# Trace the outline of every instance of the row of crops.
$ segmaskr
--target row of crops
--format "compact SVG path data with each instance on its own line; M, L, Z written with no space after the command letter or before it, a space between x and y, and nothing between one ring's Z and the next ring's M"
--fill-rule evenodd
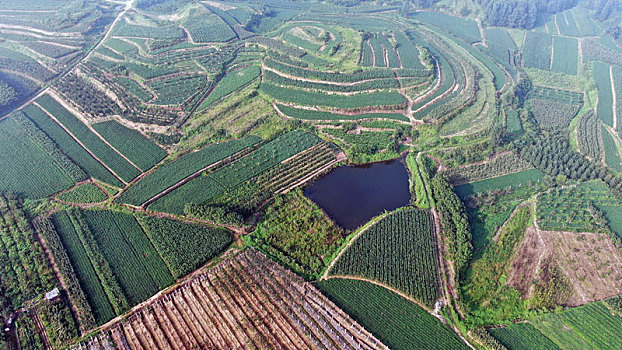
M207 146L201 149L184 155L172 161L161 165L127 189L117 198L117 202L122 203L127 203L135 206L139 206L151 199L155 196L190 176L215 163L231 156L239 152L260 142L259 138L254 136L250 136L240 140L232 140L224 143Z
M598 94L597 115L604 123L610 126L614 126L613 116L614 118L613 109L613 95L610 70L611 69L609 65L601 62L594 62L593 67L593 77L598 90Z
M383 119L395 120L399 121L408 122L408 118L402 114L398 113L365 113L349 115L351 114L341 114L329 112L298 108L288 106L280 104L276 104L279 111L288 117L305 120L315 120L328 121L335 120L335 121L348 120Z
M478 181L457 186L455 189L456 194L461 198L465 198L479 193L483 193L510 188L514 188L524 186L528 186L543 179L546 175L538 169L530 169L514 173L491 178L489 179Z
M533 90L529 93L529 105L535 119L541 128L545 129L549 128L566 127L578 112L583 105L583 94L578 92L550 88L539 86L535 86Z
M199 43L226 42L235 38L236 38L236 34L228 24L224 22L216 15L199 15L197 16L190 16L182 24L188 31L194 42Z
M378 67L399 68L403 68L394 45L392 44L384 33L369 33L365 36L369 37L362 43L361 56L361 65L365 67Z
M152 91L154 91L157 96L150 104L169 106L182 105L196 94L204 91L209 88L211 83L204 74L191 74L189 75L183 75L161 80L152 80L147 84Z
M510 350L519 349L614 349L619 346L619 335L622 331L622 317L612 312L604 302L597 302L566 310L562 312L543 315L530 320L526 323L519 323L506 327L492 329L488 332Z
M404 209L390 214L359 235L338 259L329 272L330 275L359 277L374 280L400 291L418 300L429 307L433 307L434 303L440 295L440 287L437 274L436 238L432 227L430 212L426 210L412 209Z
M22 110L32 122L42 131L76 164L89 176L117 187L122 187L123 183L108 169L96 159L65 130L36 105L30 104Z
M578 147L581 153L587 156L593 160L599 162L602 160L604 149L602 142L601 125L600 121L595 113L591 112L580 117L577 127L577 133Z
M0 185L2 189L23 196L34 198L43 198L72 186L75 182L69 169L62 166L68 160L61 152L48 153L42 149L42 143L46 139L33 139L27 136L25 128L13 116L0 121L0 145L3 150L0 154Z
M154 210L178 214L183 214L185 205L189 203L201 204L231 191L235 191L237 186L275 166L287 159L319 143L320 139L313 135L301 130L296 130L281 136L243 157L204 176L199 176L155 201L149 208Z
M124 181L129 182L135 178L140 174L140 170L130 163L120 154L112 148L101 138L88 127L77 117L67 110L62 105L49 95L43 95L36 100L37 105L55 118L59 123L102 162L114 171Z
M222 251L231 241L229 233L225 230L193 225L162 218L141 217L137 218L125 213L103 210L81 210L74 209L55 213L51 217L52 225L48 225L44 234L47 240L60 243L61 247L55 247L52 251L57 259L69 259L69 265L62 272L65 280L78 280L81 290L71 293L83 293L86 300L83 313L91 313L95 323L100 324L127 311L130 307L145 300L162 289L172 284L178 278L192 271ZM169 232L176 232L176 237L183 237L183 240L173 239ZM81 317L88 318L88 314Z
M92 182L86 182L88 183L81 184L66 192L64 192L56 196L58 200L69 203L99 203L104 201L109 198L106 192Z
M350 109L354 110L375 107L390 107L397 108L404 107L407 102L406 98L397 92L378 92L362 93L348 96L310 92L277 86L267 83L260 84L260 90L270 96L281 101L306 106L322 106L330 108L345 109Z
M375 335L385 344L392 349L400 350L421 349L470 349L467 345L447 326L423 309L405 298L385 288L365 281L336 278L332 278L318 282L316 286L330 299L364 327Z
M135 130L125 127L116 121L112 120L99 123L93 124L93 129L99 133L102 137L143 171L150 169L168 155L166 151L162 149L141 133Z
M577 74L578 63L579 59L578 54L578 43L577 39L560 36L552 36L546 33L531 31L527 31L523 52L524 67L537 68L543 70L574 75Z
M197 275L140 308L125 318L113 323L104 331L93 336L77 347L103 347L112 345L116 348L127 346L137 350L177 348L181 349L208 348L220 349L233 348L243 349L286 348L374 349L387 350L386 346L323 295L313 286L255 250L250 248Z

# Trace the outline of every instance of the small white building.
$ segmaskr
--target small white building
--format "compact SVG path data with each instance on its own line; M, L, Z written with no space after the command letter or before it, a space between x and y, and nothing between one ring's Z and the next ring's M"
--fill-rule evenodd
M54 289L50 291L45 294L45 299L49 302L54 302L58 300L60 296L60 292L58 288L54 288Z

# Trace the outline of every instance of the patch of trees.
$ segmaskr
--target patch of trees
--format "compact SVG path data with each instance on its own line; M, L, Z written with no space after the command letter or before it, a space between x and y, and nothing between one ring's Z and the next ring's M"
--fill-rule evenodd
M3 81L0 80L0 106L6 106L17 98L17 92L10 86Z
M492 26L502 26L516 28L530 29L536 26L538 12L556 13L576 6L578 0L554 0L550 1L542 0L476 0L485 10L487 23Z
M622 10L622 7L619 1L613 0L589 0L582 3L586 7L594 11L593 17L600 21L605 21L613 18L620 15L620 11Z
M582 155L571 148L568 139L568 132L565 130L554 130L545 135L534 132L533 131L526 133L524 137L514 142L514 147L521 157L530 162L535 167L553 177L562 176L572 180L585 181L596 179L600 179L606 183L610 188L615 190L619 193L622 192L622 179L616 176L602 164L597 165L586 158Z
M606 170L601 170L593 163L571 148L565 131L557 130L545 135L538 134L531 132L526 134L524 138L517 140L514 144L517 151L522 158L530 162L534 166L549 175L555 177L559 175L563 175L570 179L584 181L601 178L601 171L604 178Z
M449 182L444 174L436 174L431 181L431 185L432 195L436 203L436 207L441 219L442 234L446 240L449 257L453 262L456 272L464 272L467 267L472 254L472 237L465 206L453 190L453 186Z
M238 226L243 226L244 222L244 217L239 213L225 207L206 204L187 203L184 209L184 213L189 216L199 219L213 222L217 224L233 225Z
M75 74L68 74L57 82L56 87L62 94L72 101L86 113L93 117L103 117L116 114L120 115L121 111L118 105L105 94Z

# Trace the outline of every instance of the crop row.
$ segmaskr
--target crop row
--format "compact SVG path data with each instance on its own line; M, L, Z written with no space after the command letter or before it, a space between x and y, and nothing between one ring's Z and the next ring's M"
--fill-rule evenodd
M168 293L114 325L104 334L88 340L101 346L103 339L108 338L118 347L125 345L137 350L160 348L169 348L180 350L199 348L306 348L327 347L331 348L386 349L386 347L314 288L257 252L250 249L183 284L180 288ZM246 325L241 330L238 325Z
M611 88L610 69L609 65L599 62L594 62L593 73L594 80L598 89L598 103L597 107L598 117L606 124L613 127L613 93Z
M407 101L406 98L397 92L382 92L361 93L347 96L308 92L301 90L296 90L289 88L285 88L267 83L262 83L260 86L261 91L271 96L280 101L310 106L322 106L343 109L359 109L369 107L383 107L390 106L399 108L405 105Z
M147 84L157 95L155 100L151 101L152 104L163 105L180 105L199 92L208 88L212 84L205 75L195 74L191 75L181 76L175 78L152 81Z
M218 16L212 15L207 16L192 16L182 24L188 31L193 40L198 43L221 42L226 42L236 37L235 33L228 24L224 23Z
M593 112L591 112L580 117L577 127L578 147L581 152L593 160L598 162L601 161L604 151L601 138L602 137L600 124L599 120Z
M10 191L16 194L33 198L42 198L71 187L75 183L74 178L80 174L59 164L71 165L66 158L59 163L60 157L56 160L43 150L41 144L27 136L26 132L16 119L10 117L0 121L0 146L3 150L0 154L0 187L5 191Z
M36 100L40 107L53 116L70 132L103 162L111 168L122 178L127 181L130 181L139 175L140 171L123 158L122 156L109 146L97 135L86 126L81 120L71 113L49 95L43 95Z
M116 121L112 120L99 123L93 124L93 128L112 145L116 149L123 154L142 170L145 171L152 167L167 156L167 152L158 146L152 141L136 130L127 128Z
M345 92L356 92L368 90L399 88L399 84L396 78L387 78L365 81L355 84L349 84L345 85L341 84L333 84L321 83L303 80L294 79L286 77L269 70L265 70L263 75L264 81L283 86L289 86L306 89L310 89L318 91Z
M532 31L527 31L523 52L524 52L524 66L529 67L545 70L550 70L551 61L552 38L549 34Z
M219 144L210 145L202 149L182 156L170 162L159 166L152 172L130 187L121 194L117 200L119 203L128 203L137 206L141 205L158 194L195 173L218 161L222 160L258 143L260 139L254 136L250 136L241 140L234 140Z
M558 36L553 36L553 58L551 70L555 72L559 72L573 75L577 73L578 59L578 43L577 39Z
M440 294L440 287L437 274L436 239L431 223L430 213L425 210L411 209L397 211L382 219L355 239L336 262L329 273L336 276L355 276L374 280L396 289L420 301L431 308Z
M390 348L398 350L421 349L425 350L440 349L454 350L459 349L470 349L451 329L416 304L385 288L365 281L335 278L331 278L317 283L317 287L331 300L377 337Z
M114 186L121 187L123 186L122 182L105 167L94 158L79 144L60 126L55 122L43 111L35 105L31 104L23 109L29 119L33 121L51 140L55 142L64 153L90 176Z
M408 122L408 118L399 113L365 113L353 115L349 115L305 109L296 108L280 104L277 104L277 108L284 114L290 117L305 120L349 120L372 119L388 119Z
M319 143L320 139L304 131L299 130L290 132L279 137L240 159L204 176L194 179L154 202L149 208L155 210L163 211L182 215L186 203L200 204L217 197L243 183L253 177L258 175L285 160Z
M244 86L245 86L258 77L260 73L260 68L256 66L252 66L228 73L217 83L215 88L210 93L206 99L201 104L200 109L204 108L219 100Z
M316 71L288 65L280 62L269 57L263 62L266 66L280 72L290 75L302 78L309 79L340 83L355 83L362 80L394 78L396 73L399 77L424 76L430 75L428 70L414 69L401 69L397 70L383 69L376 69L366 70L351 74Z

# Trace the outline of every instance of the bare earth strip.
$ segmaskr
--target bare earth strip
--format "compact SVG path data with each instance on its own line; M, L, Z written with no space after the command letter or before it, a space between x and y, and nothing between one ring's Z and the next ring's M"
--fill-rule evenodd
M525 232L525 237L516 254L506 283L520 290L525 298L530 297L533 291L533 282L546 276L539 276L544 261L553 261L567 277L572 290L571 295L565 303L570 306L576 306L622 293L622 255L606 234L545 231L540 230L536 226L532 226Z
M613 129L617 131L618 116L617 115L617 96L615 83L614 78L613 69L613 65L610 65L610 69L609 69L611 85L612 94L613 102L612 106L613 110Z

